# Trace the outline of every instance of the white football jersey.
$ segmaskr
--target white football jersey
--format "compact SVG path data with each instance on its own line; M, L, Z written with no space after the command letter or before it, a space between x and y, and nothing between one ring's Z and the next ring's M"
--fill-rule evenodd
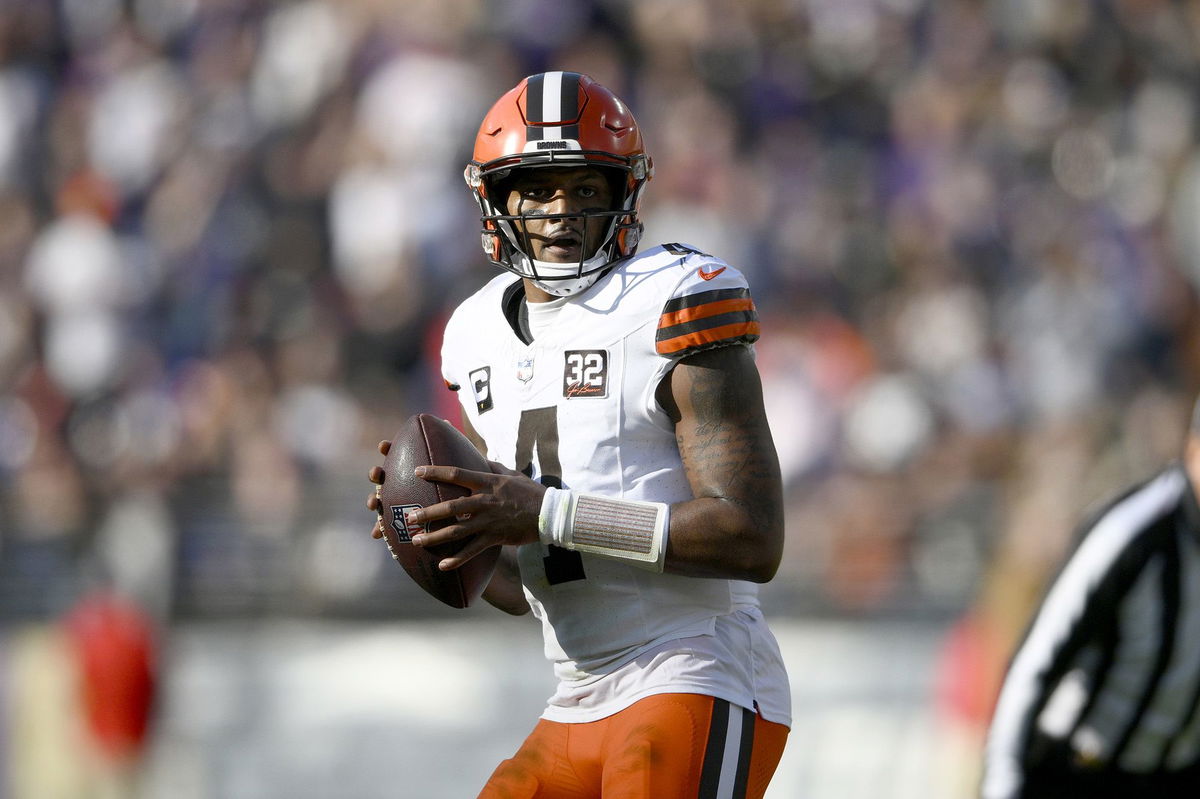
M744 276L726 263L688 247L673 244L657 247L624 261L587 290L560 303L553 322L533 340L526 322L514 322L524 298L522 283L507 273L496 277L458 307L447 324L442 350L443 374L487 448L488 457L548 484L618 498L674 503L692 499L677 446L673 423L654 398L659 382L682 357L713 346L749 345L758 338L758 318ZM757 586L749 582L654 573L625 563L534 543L519 548L519 563L526 596L544 631L545 652L568 694L620 671L629 702L646 694L648 685L628 679L624 664L681 638L717 637L717 623L754 617L747 643L763 651L743 653L758 669L768 662L771 681L787 683L777 648L758 611ZM697 682L653 683L651 692L709 688L711 680L739 683L717 693L748 707L757 702L755 676L730 663L729 672Z

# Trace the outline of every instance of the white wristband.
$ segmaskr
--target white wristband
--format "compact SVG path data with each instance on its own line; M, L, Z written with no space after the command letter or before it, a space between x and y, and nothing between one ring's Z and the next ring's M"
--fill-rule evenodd
M539 517L539 537L542 543L613 559L622 560L661 573L664 567L669 519L669 505L664 503L619 499L551 487L546 490Z
M562 547L568 547L564 539L567 535L567 528L568 524L567 511L570 504L570 491L548 487L545 493L539 516L539 538L544 545L556 545Z

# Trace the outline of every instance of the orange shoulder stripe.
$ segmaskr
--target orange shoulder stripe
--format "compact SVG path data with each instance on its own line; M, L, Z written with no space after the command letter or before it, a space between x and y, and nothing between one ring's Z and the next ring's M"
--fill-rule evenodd
M659 354L668 355L694 347L700 347L729 339L746 338L757 339L760 334L760 326L757 321L751 320L710 328L677 336L657 342L656 349Z
M738 311L754 311L753 299L748 298L732 299L710 302L672 312L662 313L658 325L659 330L667 327L723 313Z

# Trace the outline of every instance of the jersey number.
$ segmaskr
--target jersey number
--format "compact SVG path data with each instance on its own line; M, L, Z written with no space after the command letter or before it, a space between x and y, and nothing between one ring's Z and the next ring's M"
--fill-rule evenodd
M557 407L522 410L517 437L515 463L518 469L528 476L533 476L533 454L536 449L542 473L538 479L544 486L562 488L557 417ZM580 554L551 544L548 555L544 557L544 568L549 584L554 585L572 581L586 579Z
M572 352L567 354L566 365L566 381L570 384L589 386L600 386L604 366L602 354L595 352L586 353L578 352Z

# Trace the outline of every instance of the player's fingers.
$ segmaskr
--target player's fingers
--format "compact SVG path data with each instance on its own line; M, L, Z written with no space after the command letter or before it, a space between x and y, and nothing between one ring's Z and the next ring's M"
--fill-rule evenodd
M414 545L424 547L435 547L446 544L453 544L461 548L456 556L461 556L464 551L471 552L461 560L469 559L489 547L503 543L502 539L489 533L490 527L485 518L468 513L461 513L454 517L455 521L434 531L424 531L413 536L411 541ZM467 549L468 544L472 549Z
M373 466L368 473L368 479L375 484L380 485L384 482L385 476L384 470L378 466Z
M459 524L450 524L433 531L425 531L412 536L411 543L416 546L423 547L433 547L456 542L468 534Z
M453 555L439 561L438 568L443 571L447 571L459 568L471 559L488 549L489 545L477 536L471 539Z
M372 478L376 485L375 491L368 496L367 501L367 505L368 509L375 512L377 516L377 520L375 525L372 530L372 537L378 539L384 537L384 531L383 526L385 523L382 513L383 503L381 495L382 485L382 469L380 471L378 480L374 480L373 469L372 472Z
M377 446L380 453L386 456L390 452L391 440L381 440Z
M462 486L475 491L490 485L493 475L489 472L480 472L459 468L461 467L432 465L430 466L419 466L414 470L415 475L427 481L445 482Z
M457 498L423 508L411 510L406 516L407 522L411 524L425 524L432 521L454 518L465 521L482 508L481 498L474 495Z
M520 473L513 470L496 461L487 461L492 474L497 475L516 475Z

